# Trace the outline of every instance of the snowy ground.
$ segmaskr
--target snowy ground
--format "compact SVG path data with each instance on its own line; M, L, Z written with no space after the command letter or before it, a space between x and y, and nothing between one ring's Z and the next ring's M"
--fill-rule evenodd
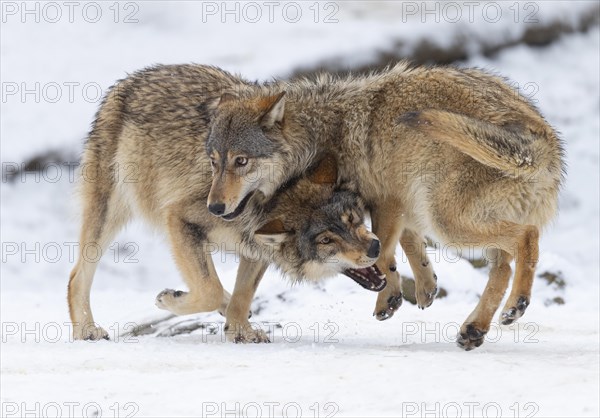
M562 214L543 236L538 272L560 273L567 284L562 288L537 278L530 308L517 326L493 327L484 346L466 353L455 346L456 329L474 307L488 273L442 251L430 253L441 284L450 294L423 312L406 302L394 318L380 323L371 317L375 297L344 277L333 278L317 286L291 286L269 270L257 293L252 320L273 331L271 345L236 345L222 342L222 318L215 313L168 320L161 330L192 320L206 321L206 328L168 338L154 336L122 337L134 325L166 316L153 305L155 295L165 287L183 288L163 238L135 222L121 234L98 270L92 297L96 320L112 333L113 342L70 342L65 294L79 228L69 166L50 167L41 174L24 174L11 184L3 180L1 194L1 416L56 415L148 416L181 415L232 416L232 411L249 416L412 416L599 416L599 241L600 31L596 28L585 34L572 34L545 48L515 46L490 59L476 54L466 63L497 71L511 78L538 106L566 140L569 172L560 204ZM336 57L352 66L368 62L373 53L402 38L408 48L424 37L441 44L462 33L469 39L515 37L524 30L524 3L516 23L509 3L502 4L504 18L492 24L477 16L472 24L466 17L455 24L432 17L421 23L421 10L403 22L402 7L388 1L375 6L339 4L335 24L325 24L325 3L321 3L318 24L308 3L301 3L304 18L293 24L275 14L274 23L235 23L233 16L223 24L220 15L202 15L202 3L182 2L166 10L161 3L138 2L137 23L123 23L126 14L136 10L121 3L118 24L109 3L101 3L103 18L93 25L76 13L71 24L65 7L60 23L43 23L50 10L36 23L12 12L2 3L2 97L1 146L3 167L11 167L40 152L55 148L78 152L97 105L93 88L85 92L86 82L104 89L127 72L155 62L198 62L214 64L259 79L289 74L296 68ZM574 20L590 3L536 3L540 21L558 17ZM233 255L214 259L226 288L232 289L236 265ZM39 81L39 93L22 96L23 88L34 89ZM412 275L405 263L400 272ZM549 303L559 296L565 304ZM63 95L53 104L56 90Z

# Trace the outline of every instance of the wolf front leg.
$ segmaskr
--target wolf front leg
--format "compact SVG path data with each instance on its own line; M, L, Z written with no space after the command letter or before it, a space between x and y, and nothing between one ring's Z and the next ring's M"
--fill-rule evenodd
M400 243L405 254L408 260L414 275L417 304L419 308L424 309L430 306L433 302L437 292L437 277L434 272L426 251L426 243L424 238L411 229L406 229L402 232Z
M371 210L371 216L373 232L380 239L381 245L381 254L376 263L380 270L386 275L387 285L378 295L374 315L377 320L385 320L391 318L402 303L402 297L400 276L396 269L395 250L403 229L402 220L402 207L399 201L392 200L388 200L381 202L377 202L376 206Z
M231 299L226 311L226 324L225 328L228 340L238 343L255 343L270 342L269 338L263 330L253 328L248 319L251 303L257 288L269 264L261 260L251 260L243 256L240 261L234 289Z
M157 295L156 304L159 308L168 310L176 315L182 315L200 312L215 311L227 303L229 296L224 290L218 276L213 263L206 229L201 224L190 222L178 212L173 211L167 215L167 228L173 255L177 265L189 290L188 292L170 289L166 289Z

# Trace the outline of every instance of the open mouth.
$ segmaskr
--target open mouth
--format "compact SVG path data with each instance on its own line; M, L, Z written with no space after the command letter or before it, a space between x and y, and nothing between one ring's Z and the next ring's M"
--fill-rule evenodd
M248 193L243 199L234 211L226 215L222 215L222 219L229 221L232 220L241 214L244 210L248 202L254 193L254 191L249 193Z
M365 268L353 269L347 269L342 272L344 274L352 279L364 288L373 291L378 292L384 289L387 283L385 275L380 271L376 265L373 265Z

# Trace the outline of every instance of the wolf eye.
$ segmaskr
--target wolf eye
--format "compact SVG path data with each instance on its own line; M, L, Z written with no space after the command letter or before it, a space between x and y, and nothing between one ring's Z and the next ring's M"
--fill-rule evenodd
M347 218L349 223L352 224L354 220L353 212L352 214L351 212L348 216L348 218Z
M320 245L321 244L327 244L331 243L331 239L328 237L324 237L319 240Z
M235 161L236 166L241 167L246 166L248 162L248 158L244 157L237 157Z

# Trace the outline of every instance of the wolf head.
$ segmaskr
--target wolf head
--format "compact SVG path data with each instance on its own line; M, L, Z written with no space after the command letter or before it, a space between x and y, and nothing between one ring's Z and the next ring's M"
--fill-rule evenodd
M276 95L246 100L239 100L232 94L224 93L214 106L215 110L206 147L210 158L213 172L213 179L208 200L209 212L226 220L232 220L241 214L252 195L258 191L270 198L288 176L286 169L285 156L290 154L286 151L281 132L284 112L284 92Z
M380 243L377 237L366 228L364 221L365 207L360 197L355 193L337 186L337 169L335 158L329 155L324 158L308 174L285 185L275 195L270 203L272 208L267 215L267 222L254 232L254 240L272 253L272 260L284 272L293 278L315 280L341 273L347 275L364 287L370 290L379 291L385 287L385 277L374 264L380 253Z

